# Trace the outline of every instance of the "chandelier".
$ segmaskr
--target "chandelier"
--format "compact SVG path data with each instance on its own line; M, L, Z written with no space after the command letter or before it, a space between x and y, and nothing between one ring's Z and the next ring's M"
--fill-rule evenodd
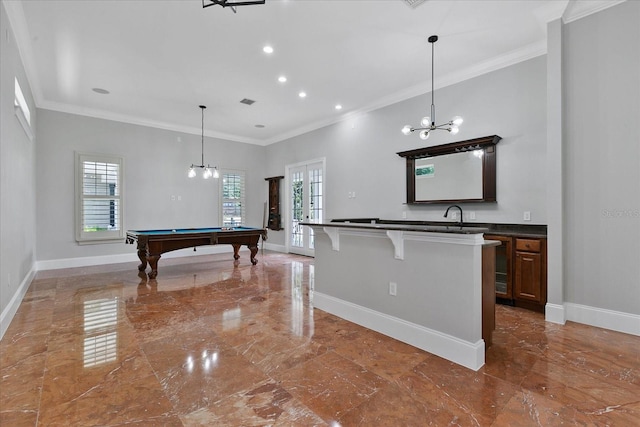
M196 172L195 168L200 168L204 170L202 176L204 179L215 178L219 178L219 174L217 166L213 167L213 172L211 166L207 164L207 166L204 165L204 154L203 156L204 148L204 110L207 106L201 105L198 107L201 108L202 114L202 122L201 145L201 165L196 165L192 164L189 169L188 174L188 178L193 178L196 176Z
M431 96L432 100L431 105L431 115L429 116L423 117L420 123L421 127L415 128L409 125L407 125L402 128L402 132L404 135L408 135L415 131L419 131L420 138L424 140L428 139L432 130L445 130L455 135L459 132L459 127L463 121L462 117L458 116L453 117L450 121L436 126L436 119L434 99L434 44L438 39L438 35L433 35L428 38L428 42L431 43L432 50L431 55L432 59L431 63L432 67L431 78L432 87Z
M230 7L233 12L237 14L236 7L239 6L243 6L254 5L265 4L265 0L202 0L202 4L203 8L210 7L208 6L218 5L224 8Z

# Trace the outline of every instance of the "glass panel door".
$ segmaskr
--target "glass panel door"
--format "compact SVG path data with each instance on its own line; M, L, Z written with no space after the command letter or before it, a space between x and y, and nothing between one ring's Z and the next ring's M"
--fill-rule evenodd
M324 204L324 167L322 162L316 162L290 168L290 186L289 190L290 198L290 216L291 220L290 229L289 252L310 256L314 256L314 241L313 230L307 226L302 226L300 222L312 222L319 223L323 222Z

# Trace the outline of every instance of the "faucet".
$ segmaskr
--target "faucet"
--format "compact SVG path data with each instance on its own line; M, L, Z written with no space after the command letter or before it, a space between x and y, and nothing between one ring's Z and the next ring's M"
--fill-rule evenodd
M458 205L450 205L446 210L444 217L447 218L449 211L452 208L458 208L460 211L460 219L458 223L458 224L461 228L463 225L463 213L462 208Z

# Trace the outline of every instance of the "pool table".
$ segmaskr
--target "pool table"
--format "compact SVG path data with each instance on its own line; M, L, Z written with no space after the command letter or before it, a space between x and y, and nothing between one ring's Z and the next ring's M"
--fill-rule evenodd
M126 234L126 243L132 244L137 241L137 253L141 263L138 267L139 271L145 271L148 263L152 270L148 273L149 278L154 279L157 275L157 264L161 254L175 250L192 247L208 245L229 244L233 246L235 260L239 259L239 250L242 245L246 245L251 250L250 260L254 266L257 262L255 256L258 251L258 243L261 236L265 241L267 237L266 229L247 227L213 227L211 228L171 229L159 230L129 230Z

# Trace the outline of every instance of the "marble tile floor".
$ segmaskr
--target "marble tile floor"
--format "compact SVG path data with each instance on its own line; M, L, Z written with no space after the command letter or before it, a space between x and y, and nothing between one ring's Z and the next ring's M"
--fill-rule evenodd
M640 426L640 338L570 322L563 326L544 322L542 314L498 305L496 329L485 367L475 372L316 309L312 309L313 259L267 251L258 255L259 265L252 266L245 255L235 264L227 254L160 260L158 280L147 280L134 263L38 272L0 344L0 426L275 426L551 426L557 425Z

